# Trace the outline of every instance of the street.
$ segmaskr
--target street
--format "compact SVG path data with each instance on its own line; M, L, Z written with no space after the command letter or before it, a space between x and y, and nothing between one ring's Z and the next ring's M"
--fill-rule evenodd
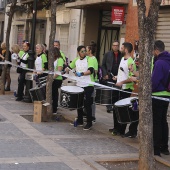
M63 115L65 119L61 118L59 121L55 120L51 122L34 123L32 122L33 108L33 103L16 102L12 92L5 95L0 95L0 162L0 170L73 170L91 170L95 169L102 170L106 169L95 161L110 161L114 159L123 159L138 158L138 139L123 138L118 136L112 136L107 129L112 128L113 121L111 113L107 113L105 106L97 106L96 117L96 122L93 126L92 130L84 132L82 127L75 127L70 125L70 122L73 121L76 116L76 111L70 111L59 107L59 112ZM11 76L12 81L11 90L13 91L17 89L17 75L13 69ZM170 163L170 156L163 156L159 159L165 160ZM170 125L170 119L168 116L168 121Z

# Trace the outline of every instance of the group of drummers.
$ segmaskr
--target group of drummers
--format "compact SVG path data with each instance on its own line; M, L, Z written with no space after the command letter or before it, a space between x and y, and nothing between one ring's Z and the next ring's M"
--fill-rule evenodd
M136 68L133 58L131 58L131 53L133 49L132 44L127 42L123 43L121 49L121 54L119 51L119 42L115 41L112 45L112 50L105 54L102 65L103 74L100 83L107 85L110 83L112 87L113 83L115 87L120 88L124 91L115 90L111 89L110 90L99 87L94 87L94 85L87 82L95 82L97 79L98 63L96 58L94 55L95 50L93 45L86 46L80 46L77 48L78 56L79 57L75 58L65 70L67 72L75 70L75 74L78 78L77 79L77 86L78 86L84 89L85 100L84 103L84 108L78 108L77 111L78 116L77 117L77 126L83 126L83 121L84 109L86 112L87 122L83 129L87 130L91 129L92 125L92 120L94 120L93 107L96 107L93 105L94 101L93 98L95 89L96 93L95 102L102 105L112 105L121 99L127 98L131 96L131 93L134 88L134 83L128 78L134 74L129 70L130 65L135 72ZM115 135L126 135L125 132L126 126L126 122L120 124L120 114L119 117L119 123L117 118L118 112L113 109L114 128L110 129L111 133ZM130 134L127 136L135 137L137 134L137 130L138 120L135 120L135 122L130 124L129 132L126 134ZM98 101L101 96L102 101ZM110 92L106 94L105 91L109 91ZM109 103L105 102L109 100ZM64 99L67 97L65 95ZM73 124L75 123L70 123Z
M95 103L103 105L114 105L113 114L113 128L108 130L114 135L120 135L124 137L128 137L133 138L137 136L137 131L139 115L138 108L138 98L130 97L132 92L134 89L134 84L138 79L139 74L136 70L136 66L131 54L133 48L132 44L128 42L124 42L121 47L121 51L119 51L119 42L115 40L112 44L112 50L108 52L104 55L101 68L102 70L102 74L98 74L99 70L98 66L98 62L95 56L95 42L87 46L78 46L77 51L78 56L68 65L66 62L66 58L64 54L60 49L60 42L55 40L53 49L54 59L54 71L58 71L62 72L71 73L76 77L76 86L67 86L61 87L64 75L60 75L54 74L54 80L52 86L53 114L57 113L59 95L58 91L61 86L60 106L69 109L77 109L76 126L84 126L82 130L91 130L95 117ZM160 145L165 146L164 151L169 154L168 146L168 126L166 117L161 123L156 116L157 114L153 113L153 120L154 144L154 155L160 155ZM161 69L156 73L158 61L155 62L156 58L158 60L161 54L167 56L170 54L165 51L165 47L163 41L157 41L154 47L154 58L155 65L154 64L152 86L153 95L170 97L170 92L166 92L164 85L162 83L158 83L157 74L161 74ZM45 76L40 72L46 70L47 70L47 58L44 54L43 47L39 43L36 47L36 51L38 54L35 61L35 69L41 71L36 73L39 77ZM153 100L153 112L160 112L164 117L167 114L168 102ZM25 52L19 61L25 67L27 63L27 58L25 54L29 49L28 43L24 42L23 46L25 46ZM166 123L165 131L167 132L163 138L162 131L162 122ZM19 88L18 97L19 102L22 98L23 86L22 88L22 92ZM103 83L106 86L113 86L117 89L110 88L109 94L108 91L109 88L104 89ZM24 83L20 80L25 76L25 72L21 72L19 83ZM130 123L129 130L125 134L127 123ZM98 87L94 87L93 82L97 82L98 79L99 81ZM161 107L154 109L160 105L165 105L164 110L160 110ZM166 82L167 77L162 73L162 77ZM83 117L86 113L86 123L85 126ZM164 69L170 70L169 65L162 68ZM167 63L164 65L168 64L170 57L166 57ZM159 136L156 131L157 127L159 130ZM156 93L161 91L165 93ZM75 125L73 121L72 125Z

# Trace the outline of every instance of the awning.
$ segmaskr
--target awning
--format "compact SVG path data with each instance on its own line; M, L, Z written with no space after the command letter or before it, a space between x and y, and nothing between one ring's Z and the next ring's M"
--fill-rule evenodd
M88 7L96 5L107 4L114 4L112 3L117 4L123 4L121 5L126 4L130 3L129 2L129 0L79 0L74 2L68 3L66 3L65 6L67 8L74 8L79 9Z

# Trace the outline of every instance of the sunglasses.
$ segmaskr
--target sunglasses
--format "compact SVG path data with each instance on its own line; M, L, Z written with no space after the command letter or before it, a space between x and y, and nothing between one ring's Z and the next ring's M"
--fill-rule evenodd
M86 50L81 50L83 51L79 51L82 53L86 53Z

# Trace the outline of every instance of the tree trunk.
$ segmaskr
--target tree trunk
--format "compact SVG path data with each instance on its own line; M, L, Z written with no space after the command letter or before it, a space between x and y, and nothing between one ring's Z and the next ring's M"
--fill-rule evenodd
M54 71L54 54L52 53L52 49L54 45L53 43L54 43L56 31L56 12L57 4L56 0L52 0L51 3L51 30L49 42L49 52L48 63L48 67L49 71ZM49 118L49 120L52 116L52 86L53 78L53 74L49 74L47 79L46 92L46 101L51 104L47 107L47 114Z
M137 0L138 8L138 13L139 35L139 53L140 59L139 64L140 62L139 69L140 78L139 85L139 137L140 141L139 158L139 170L154 170L155 168L155 163L153 155L153 128L152 107L152 100L151 95L152 91L151 86L151 61L153 54L152 54L154 42L154 39L157 23L159 8L161 1L162 0L151 0L149 10L146 15L146 8L144 0Z
M15 9L17 2L17 0L13 0L11 3L10 8L8 20L8 22L6 34L6 53L5 60L9 61L9 47L10 49L9 45L9 41L11 29L13 14L14 16ZM7 65L3 65L2 68L2 72L0 84L1 94L5 94L5 89L6 75Z

